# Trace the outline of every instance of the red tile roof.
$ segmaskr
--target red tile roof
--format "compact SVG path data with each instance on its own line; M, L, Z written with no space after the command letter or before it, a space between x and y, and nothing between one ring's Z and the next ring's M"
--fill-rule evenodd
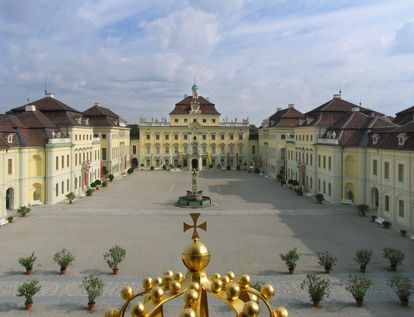
M193 98L192 96L188 96L176 104L174 109L170 112L170 116L172 114L189 114L191 109L191 103L193 102ZM212 114L219 115L220 113L216 110L215 105L208 100L201 96L198 96L197 100L200 106L200 110L202 114Z
M270 117L269 118L269 127L294 127L299 125L299 119L304 115L293 107L289 107L291 108L282 109L278 111Z

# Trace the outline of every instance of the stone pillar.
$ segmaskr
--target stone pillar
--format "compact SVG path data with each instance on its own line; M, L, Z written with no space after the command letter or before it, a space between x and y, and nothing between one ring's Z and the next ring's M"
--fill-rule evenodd
M19 173L15 176L19 177L19 193L20 201L18 205L16 203L15 207L17 208L21 206L28 206L29 202L28 196L29 194L29 157L28 150L24 149L20 149L19 166ZM15 190L15 196L17 193L17 187Z

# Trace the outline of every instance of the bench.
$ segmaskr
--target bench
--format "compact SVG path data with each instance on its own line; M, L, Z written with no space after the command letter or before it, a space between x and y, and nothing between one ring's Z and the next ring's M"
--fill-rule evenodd
M2 226L6 224L8 224L8 220L4 218L0 219L0 226Z
M375 222L381 225L383 225L383 223L385 220L385 219L381 217L377 217L375 220Z
M352 200L348 199L342 199L341 202L342 204L351 205L353 204Z

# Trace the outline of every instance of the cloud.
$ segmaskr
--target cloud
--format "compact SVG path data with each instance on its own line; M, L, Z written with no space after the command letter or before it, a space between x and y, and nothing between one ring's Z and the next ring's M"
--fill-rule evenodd
M406 54L414 54L414 20L411 20L406 23L400 28L397 31L395 35L393 48L393 52L399 54L397 53Z

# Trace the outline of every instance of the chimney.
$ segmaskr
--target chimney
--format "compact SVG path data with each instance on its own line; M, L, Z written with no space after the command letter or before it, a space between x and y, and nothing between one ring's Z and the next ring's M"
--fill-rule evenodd
M333 98L336 99L341 99L341 93L336 93L338 94L333 94Z
M96 102L95 101L94 106L99 107L100 106L99 102Z
M279 107L277 107L276 110L276 112L278 112L283 109Z
M353 107L352 108L352 112L359 112L360 111L360 107L356 106L355 106Z
M49 92L45 91L45 97L47 97L54 98L54 94L51 92Z
M32 112L36 111L36 106L34 105L26 105L25 107L25 111L27 112L31 111Z
M288 104L288 108L290 109L294 108L294 104Z

